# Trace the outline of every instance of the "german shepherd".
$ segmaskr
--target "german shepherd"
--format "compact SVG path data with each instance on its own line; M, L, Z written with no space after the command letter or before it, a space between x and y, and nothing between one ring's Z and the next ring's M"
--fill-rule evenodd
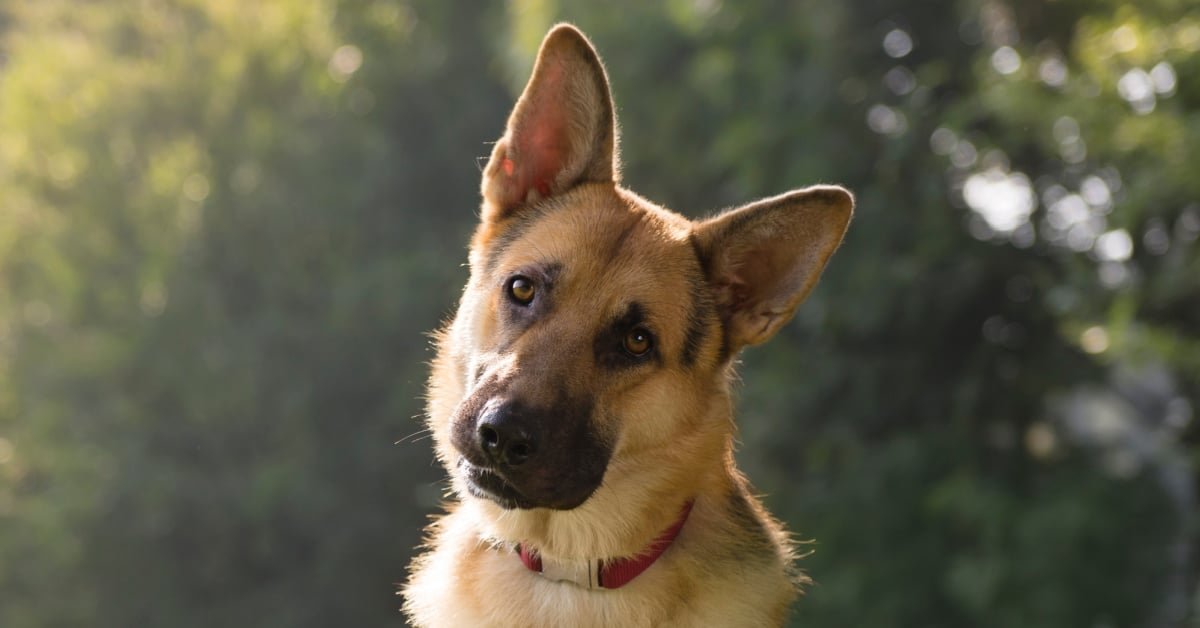
M438 334L426 409L438 457L449 473L456 502L429 527L426 552L415 559L403 593L408 620L421 627L486 627L778 626L783 623L802 577L793 570L793 546L781 524L766 512L735 465L731 394L732 365L741 348L766 341L790 320L842 240L853 211L853 197L840 186L817 186L776 195L695 223L620 187L615 116L605 69L588 39L571 25L558 25L543 40L533 71L483 172L481 219L469 247L470 278L455 316Z

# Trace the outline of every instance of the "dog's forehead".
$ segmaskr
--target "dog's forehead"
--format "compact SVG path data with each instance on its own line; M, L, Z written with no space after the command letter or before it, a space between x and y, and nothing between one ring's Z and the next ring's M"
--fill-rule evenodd
M685 285L698 267L695 253L688 240L690 223L681 217L642 204L617 194L579 194L545 208L506 249L498 266L501 273L516 272L523 268L543 266L556 268L560 272L563 286L596 291L620 290L652 295L675 290Z

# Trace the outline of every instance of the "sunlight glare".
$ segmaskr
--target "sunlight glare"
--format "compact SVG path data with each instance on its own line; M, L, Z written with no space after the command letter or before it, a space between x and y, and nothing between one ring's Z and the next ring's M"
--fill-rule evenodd
M964 199L973 211L982 217L993 231L1006 234L1011 233L1027 222L1035 206L1035 198L1032 186L1027 176L1019 172L1011 174L996 168L969 176L963 188Z

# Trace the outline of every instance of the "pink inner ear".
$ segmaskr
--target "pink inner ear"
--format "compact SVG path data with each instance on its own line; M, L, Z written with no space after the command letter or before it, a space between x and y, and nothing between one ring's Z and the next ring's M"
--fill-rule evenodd
M535 189L544 197L551 193L553 184L561 171L570 166L571 144L569 114L566 99L565 70L560 64L552 63L544 69L538 83L513 131L513 153L502 165L505 174L512 178L511 185L515 188L510 197L519 202L524 200L530 190Z
M522 137L518 138L520 149L519 155L524 161L521 169L520 184L523 189L523 196L530 189L535 189L544 197L550 194L552 185L558 174L569 165L569 130L565 114L562 110L562 102L539 102L533 111L534 117Z

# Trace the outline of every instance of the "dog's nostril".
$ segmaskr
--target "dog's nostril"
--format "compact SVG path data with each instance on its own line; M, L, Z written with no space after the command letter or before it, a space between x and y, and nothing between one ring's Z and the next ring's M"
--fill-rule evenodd
M489 422L481 424L478 429L478 438L479 446L487 457L494 463L505 466L514 467L527 462L534 452L534 446L531 438L521 429Z
M534 434L530 430L527 420L510 404L505 404L489 410L480 417L476 432L476 446L488 463L498 468L512 468L525 464L537 454L537 441Z
M500 443L500 436L497 430L489 425L484 425L479 428L480 442L485 449L491 451L497 449Z
M511 444L506 450L505 454L508 464L515 466L523 463L528 460L532 452L532 447L528 441L518 441Z

